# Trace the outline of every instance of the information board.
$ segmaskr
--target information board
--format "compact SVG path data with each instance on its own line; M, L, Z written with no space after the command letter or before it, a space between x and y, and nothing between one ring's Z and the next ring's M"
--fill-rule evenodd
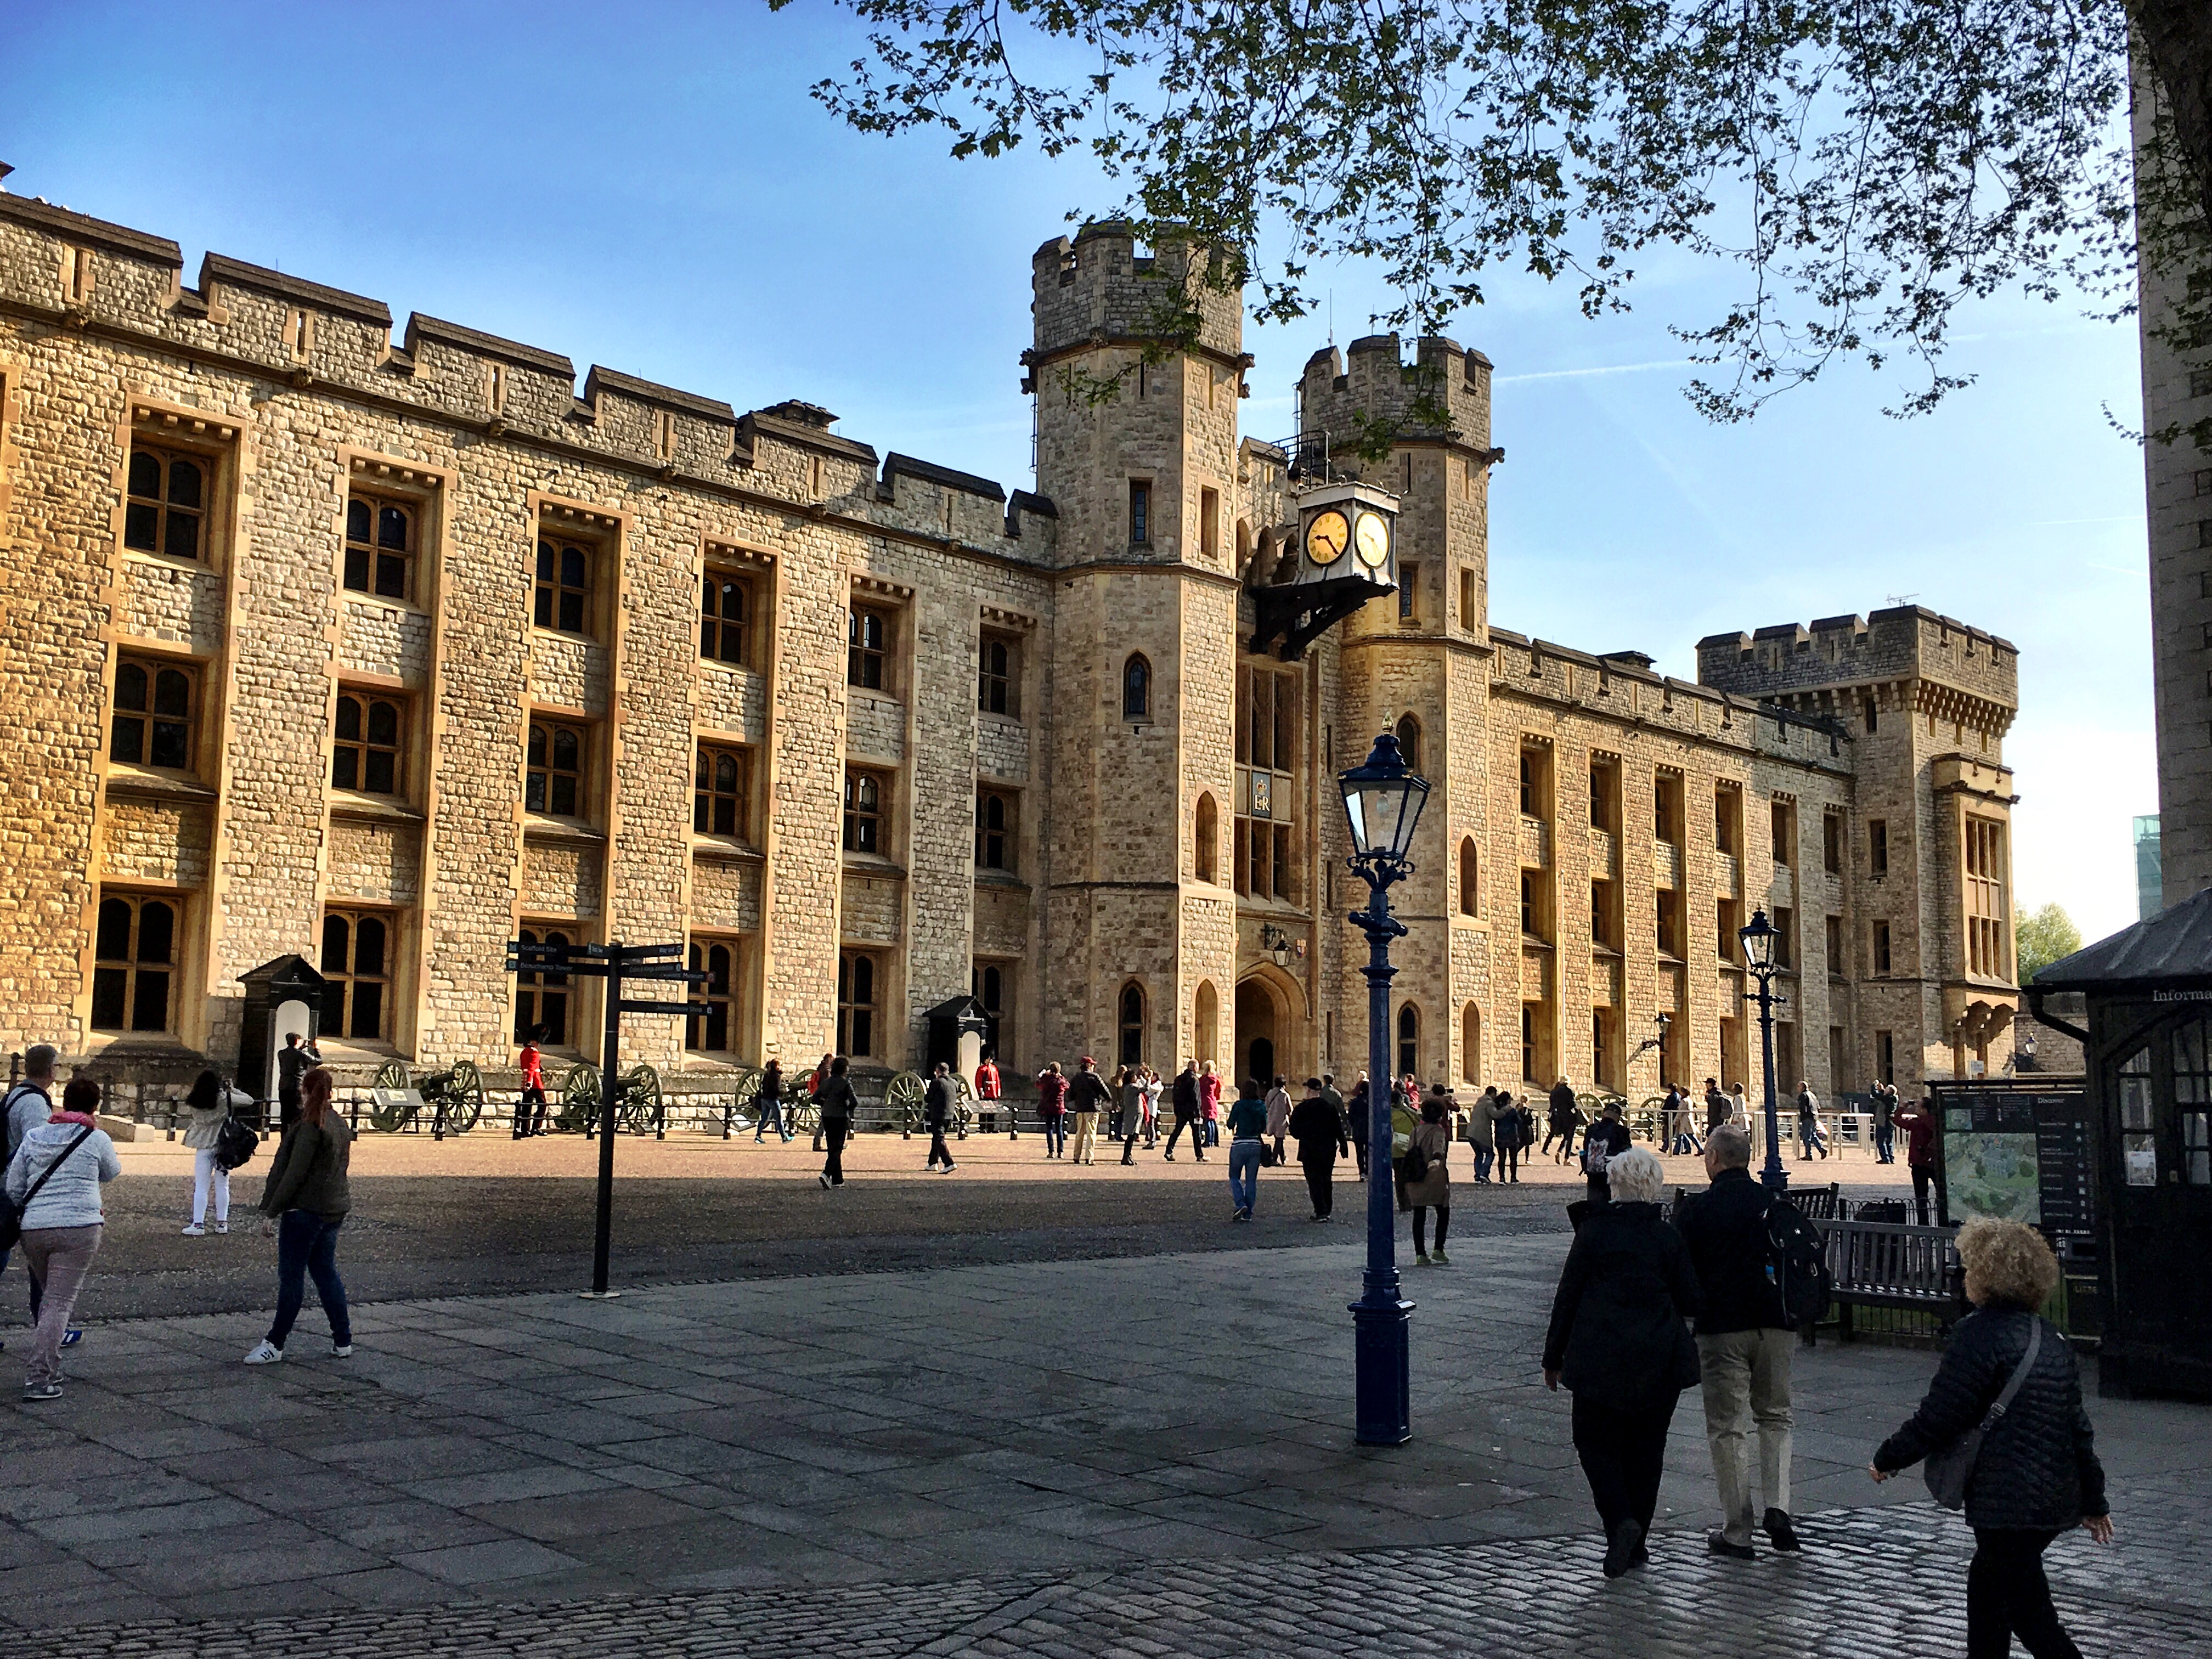
M2087 1237L2094 1231L2092 1203L2092 1141L2085 1095L2080 1090L2042 1091L1968 1085L1937 1090L1943 1116L1942 1138L1948 1218L1954 1223L1984 1216L2026 1222L2057 1237Z

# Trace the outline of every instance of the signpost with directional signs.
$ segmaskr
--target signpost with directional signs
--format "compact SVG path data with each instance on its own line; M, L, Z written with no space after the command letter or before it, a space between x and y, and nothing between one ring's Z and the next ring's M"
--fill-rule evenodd
M601 1060L599 1151L592 1286L586 1295L600 1298L617 1295L609 1286L615 1133L620 1090L617 1060L621 1015L625 1012L664 1014L689 1017L708 1013L709 1006L702 1002L623 997L624 981L693 985L707 982L707 973L684 968L682 944L641 945L540 943L518 940L508 943L506 966L507 973L556 971L574 976L601 978L605 981L605 1022Z

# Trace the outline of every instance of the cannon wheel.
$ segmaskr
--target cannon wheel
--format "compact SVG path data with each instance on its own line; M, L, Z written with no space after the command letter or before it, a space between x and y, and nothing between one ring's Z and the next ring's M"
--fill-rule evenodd
M446 1090L447 1128L450 1133L463 1133L477 1126L485 1107L485 1091L479 1069L469 1059L456 1060L451 1071Z
M956 1077L955 1116L958 1139L965 1139L975 1124L978 1103L970 1079L963 1075Z
M896 1074L886 1086L884 1099L886 1109L896 1110L902 1133L908 1137L921 1126L925 1085L918 1073L908 1071Z
M653 1134L663 1108L663 1089L657 1072L650 1064L641 1063L622 1077L623 1091L618 1108L623 1126L637 1134Z
M757 1101L764 1073L759 1068L745 1067L738 1073L732 1091L734 1116L750 1119L758 1115L752 1109Z
M380 1091L401 1091L412 1087L412 1081L405 1061L396 1058L386 1060L372 1078L372 1088ZM386 1103L373 1102L368 1114L374 1127L384 1132L397 1132L405 1125L410 1115L410 1108L404 1103Z
M558 1123L561 1127L581 1133L593 1121L598 1111L600 1091L598 1068L587 1062L580 1062L570 1068L561 1085L562 1105Z
M821 1127L818 1105L812 1095L802 1091L790 1103L787 1115L787 1126L794 1137L803 1133L811 1135Z

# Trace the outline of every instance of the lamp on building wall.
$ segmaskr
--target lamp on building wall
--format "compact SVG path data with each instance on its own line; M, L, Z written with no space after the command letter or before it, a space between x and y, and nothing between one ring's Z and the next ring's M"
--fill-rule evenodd
M1260 938L1261 950L1268 954L1276 966L1287 969L1292 955L1291 942L1288 935L1270 921L1262 925Z
M1370 886L1370 905L1348 918L1366 934L1371 954L1363 971L1369 986L1368 1132L1370 1136L1367 1261L1362 1299L1351 1305L1355 1321L1355 1438L1362 1444L1400 1444L1410 1438L1409 1318L1413 1305L1402 1299L1395 1262L1391 1113L1390 987L1395 970L1389 960L1390 942L1408 930L1390 914L1386 890L1411 873L1410 849L1430 784L1407 769L1395 734L1384 732L1363 764L1339 775L1353 848L1347 865Z
M1778 969L1774 957L1778 937L1762 907L1755 910L1750 923L1739 930L1747 968L1757 981L1765 1080L1765 1119L1767 1149L1760 1180L1771 1191L1778 1194L1787 1190L1788 1173L1782 1156L1774 1055L1771 980Z

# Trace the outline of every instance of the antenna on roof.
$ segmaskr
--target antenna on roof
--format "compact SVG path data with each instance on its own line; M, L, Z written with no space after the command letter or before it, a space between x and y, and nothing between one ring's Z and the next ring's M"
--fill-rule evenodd
M1917 592L1900 595L1892 594L1886 596L1891 607L1900 607L1911 603L1917 598Z

